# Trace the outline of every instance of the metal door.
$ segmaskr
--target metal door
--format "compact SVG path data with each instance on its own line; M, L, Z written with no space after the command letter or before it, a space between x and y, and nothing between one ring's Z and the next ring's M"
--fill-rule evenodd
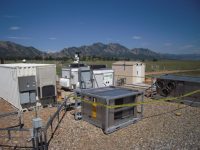
M103 82L104 85L107 86L112 86L113 84L113 73L104 73Z
M136 64L136 78L135 82L138 83L142 82L142 65L140 64Z
M94 84L93 82L94 88L102 87L106 86L102 83L104 83L103 76L103 74L94 74L94 81L93 79Z

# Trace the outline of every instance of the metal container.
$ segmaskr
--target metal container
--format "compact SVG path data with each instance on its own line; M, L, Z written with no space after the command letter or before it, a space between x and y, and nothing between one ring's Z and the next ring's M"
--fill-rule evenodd
M0 67L0 97L1 97L20 110L31 105L35 105L37 99L36 97L39 96L39 97L39 101L41 97L40 96L41 92L44 96L47 93L46 86L50 86L55 85L56 79L56 77L54 80L55 73L56 75L55 69L55 65L43 64L27 64L21 63L23 64L1 64ZM55 94L55 87L53 93L54 96ZM43 90L37 90L41 88L43 88ZM52 87L51 88L48 89L52 89Z
M183 95L193 91L198 90L200 89L200 77L181 76L174 75L165 75L158 77L156 81L156 89L158 94L165 97L169 96L174 97L182 96ZM183 102L190 105L195 106L200 106L200 94L198 93L182 98Z
M103 69L93 70L93 87L95 88L109 86L113 86L114 84L114 71L111 69L105 69L107 68Z
M115 74L115 83L120 82L123 80L124 84L128 84L143 83L145 80L145 64L142 62L126 61L118 61L112 64L112 69L114 70Z
M129 106L117 108L109 108L105 106L113 106L117 105L134 103L139 101L139 100L143 101L143 92L138 91L129 89L113 87L103 87L101 88L76 90L76 93L81 96L84 100L81 104L81 111L83 119L84 120L94 125L103 129L104 133L108 134L135 122L138 121L141 116L141 115L138 115L137 110L137 106ZM143 113L143 106L141 106L141 114ZM102 104L104 105L99 105Z
M79 65L83 67L78 67L78 63L77 65L74 64L70 66L74 67L72 66L77 67L79 68L63 68L62 71L62 78L60 79L60 83L61 87L66 88L72 89L76 89L77 87L86 88L91 88L92 86L92 75L91 71L89 67L86 67L81 65ZM64 80L64 79L68 79L69 80Z

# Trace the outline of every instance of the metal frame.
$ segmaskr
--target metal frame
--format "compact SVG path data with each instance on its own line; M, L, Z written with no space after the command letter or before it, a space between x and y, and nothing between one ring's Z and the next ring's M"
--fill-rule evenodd
M84 120L98 127L102 128L105 134L108 134L113 132L119 129L136 122L136 121L140 120L143 116L143 105L141 105L141 113L140 117L139 114L137 117L137 108L136 106L132 107L127 107L121 108L117 110L108 108L107 107L99 106L96 107L97 110L96 111L97 115L100 116L101 119L99 120L98 121L99 117L97 117L98 119L92 119L92 117L90 116L86 116L88 115L87 113L88 111L92 111L92 106L88 106L92 104L88 104L84 101L83 100L81 109L83 120ZM124 98L128 97L129 101L131 96L135 96L135 97L134 101L138 100L138 97L141 96L141 99L140 99L143 103L143 92L132 90L125 88L108 87L104 87L102 88L90 89L86 89L76 90L77 93L80 93L80 95L82 98L86 96L92 98L88 101L92 101L93 97L94 98L99 102L109 106L114 104L114 101L117 99ZM131 109L134 111L134 114L124 119L120 119L117 124L114 118L110 118L112 114L118 111L128 110ZM125 94L121 94L121 95L116 92L116 95L114 96L104 96L98 95L98 94L94 92L99 90L103 92L109 90L109 89L113 89L112 93L115 89L129 91ZM79 99L75 102L80 103Z

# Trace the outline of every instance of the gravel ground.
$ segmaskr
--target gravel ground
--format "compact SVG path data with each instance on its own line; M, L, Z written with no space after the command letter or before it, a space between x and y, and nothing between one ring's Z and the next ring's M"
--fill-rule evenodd
M200 149L200 108L187 106L182 104L172 103L167 102L163 102L158 104L151 104L145 105L144 110L144 119L134 124L128 126L106 136L101 129L94 126L82 120L80 121L74 121L73 110L69 111L63 119L53 138L50 143L49 148L51 150L81 149L86 150L107 149L111 150L132 149L162 149L166 150L170 149L196 149L196 150ZM50 115L56 111L55 107L51 108L44 108L39 110L39 116L46 122ZM34 111L24 112L24 119L25 127L31 127L31 120L34 116ZM8 104L4 101L0 100L0 111L3 112L13 111L14 109ZM18 120L14 120L11 118L7 117L0 120L0 126L2 127L9 124L16 124Z
M13 115L0 118L0 128L4 128L14 126L19 124L19 119L17 114L15 115ZM56 107L51 107L46 108L39 108L38 111L38 117L42 118L43 122L43 124L47 124L46 123L50 115L53 115L56 110L57 110ZM35 114L36 114L34 110L30 111L27 111L23 113L23 117L24 127L27 128L32 128L32 119L35 118ZM17 109L15 108L10 104L4 100L2 99L0 99L0 114L4 114L5 113L17 111Z
M53 150L76 149L92 150L101 149L117 150L128 149L162 149L166 150L170 149L189 149L187 150L196 149L200 149L200 108L191 107L181 104L164 102L157 104L145 105L144 119L138 122L108 135L105 135L100 128L98 128L84 121L75 121L72 114L72 111L67 113L67 114L61 123L52 140L50 144L49 149Z

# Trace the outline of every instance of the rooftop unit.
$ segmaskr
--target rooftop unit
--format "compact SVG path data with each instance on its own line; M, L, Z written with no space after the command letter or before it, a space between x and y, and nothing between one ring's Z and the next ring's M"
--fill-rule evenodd
M157 78L156 85L157 93L165 97L169 96L176 97L181 96L190 92L192 92L200 89L200 77L181 76L173 75L164 75ZM190 105L195 106L200 106L200 93L196 93L196 94L182 98L183 102Z
M140 110L141 114L139 116L138 111L139 107L135 106L129 106L114 108L109 108L109 106L114 106L124 104L131 104L139 101L139 100L143 101L143 92L138 91L129 89L113 87L104 87L100 88L76 90L77 95L81 95L80 96L83 100L81 103L81 112L83 120L84 120L98 127L102 128L103 132L107 134L115 131L126 126L136 122L137 121L142 117L143 110L143 106L140 107L141 111Z

